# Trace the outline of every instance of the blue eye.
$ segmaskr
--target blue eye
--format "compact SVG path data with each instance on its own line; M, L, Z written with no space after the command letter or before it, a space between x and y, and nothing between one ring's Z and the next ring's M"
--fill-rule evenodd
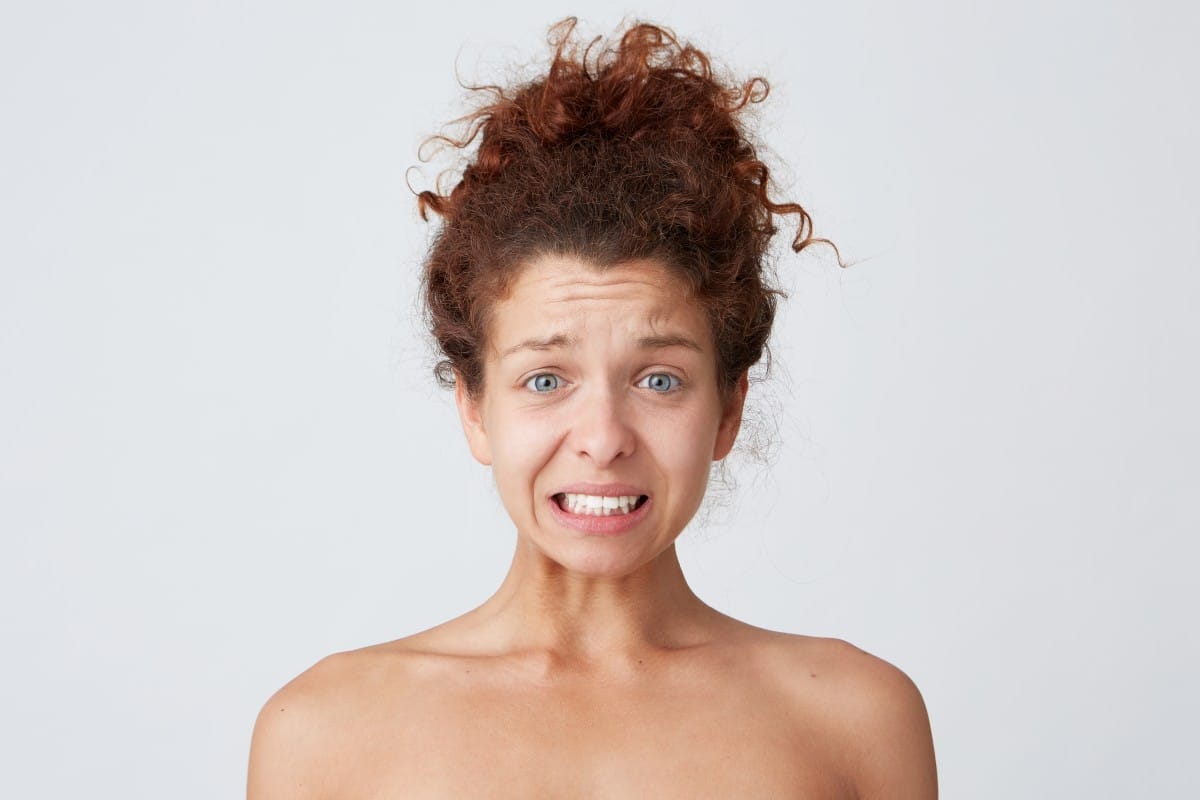
M534 376L527 381L525 385L529 387L532 383L535 392L542 393L557 388L558 384L558 377L551 373L541 373Z
M669 373L660 372L648 374L638 385L640 386L647 381L651 381L649 387L653 389L658 393L668 393L679 388L680 380L675 376ZM675 381L675 386L670 385L672 381Z

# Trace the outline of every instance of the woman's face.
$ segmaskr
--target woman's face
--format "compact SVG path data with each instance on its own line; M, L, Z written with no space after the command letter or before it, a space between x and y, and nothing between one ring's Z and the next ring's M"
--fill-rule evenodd
M455 401L474 457L492 468L498 491L520 534L550 558L573 571L596 576L626 574L664 552L700 507L712 462L729 453L739 426L746 387L745 376L724 409L718 395L714 347L703 310L687 299L681 282L656 261L629 262L599 272L573 257L548 256L530 263L514 280L509 296L492 307L483 396L472 401L459 385Z

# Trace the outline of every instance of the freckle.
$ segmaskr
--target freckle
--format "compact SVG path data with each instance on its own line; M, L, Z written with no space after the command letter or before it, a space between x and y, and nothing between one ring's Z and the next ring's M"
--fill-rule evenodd
M810 677L815 678L817 677L817 674L814 672L810 672Z

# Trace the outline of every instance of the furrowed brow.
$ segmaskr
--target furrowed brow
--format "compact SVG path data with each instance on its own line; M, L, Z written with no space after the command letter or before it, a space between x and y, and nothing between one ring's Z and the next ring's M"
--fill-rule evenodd
M541 351L562 348L570 348L576 346L577 338L560 333L544 338L531 338L505 350L500 357L502 359L523 350L532 350Z
M663 349L675 347L684 347L699 352L703 352L703 348L691 339L681 335L657 335L655 336L643 337L638 340L638 346L642 349Z

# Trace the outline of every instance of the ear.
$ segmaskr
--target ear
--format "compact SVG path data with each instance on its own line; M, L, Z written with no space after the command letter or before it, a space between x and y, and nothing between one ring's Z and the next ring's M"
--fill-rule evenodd
M491 464L492 456L487 434L484 428L479 402L468 395L461 377L455 374L455 399L464 433L473 457L480 463L486 466Z
M714 447L713 460L718 461L726 457L732 449L740 428L745 400L748 392L748 372L743 372L737 381L723 412Z

